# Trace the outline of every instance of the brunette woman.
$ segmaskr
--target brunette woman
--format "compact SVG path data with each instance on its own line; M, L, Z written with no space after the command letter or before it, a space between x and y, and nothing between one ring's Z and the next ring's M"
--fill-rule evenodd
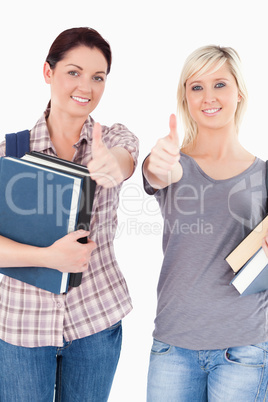
M81 286L69 290L67 294L56 295L4 276L0 286L0 401L5 402L53 401L54 387L56 382L56 401L92 401L96 402L107 401L120 353L122 332L121 319L133 309L127 287L114 255L113 242L117 221L116 213L120 189L124 180L131 176L137 163L138 140L123 124L117 124L107 127L94 122L90 115L101 99L111 65L111 51L108 42L95 30L87 28L73 28L63 32L54 40L44 65L44 79L51 89L51 99L46 110L30 132L30 149L75 162L87 166L97 184L90 229L90 233L82 230L71 233L45 248L38 248L17 243L6 238L0 237L0 263L2 267L31 266L43 266L66 272L84 272ZM77 239L84 236L91 236L87 244L80 244ZM0 155L5 156L5 142L0 145Z

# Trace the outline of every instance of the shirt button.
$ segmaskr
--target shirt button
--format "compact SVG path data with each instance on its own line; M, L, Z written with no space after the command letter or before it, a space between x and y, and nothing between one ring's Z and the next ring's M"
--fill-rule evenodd
M57 304L57 308L61 308L62 304L58 302Z

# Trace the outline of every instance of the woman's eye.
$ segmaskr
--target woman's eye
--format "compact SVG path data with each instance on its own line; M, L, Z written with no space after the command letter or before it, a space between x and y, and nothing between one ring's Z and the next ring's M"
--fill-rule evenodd
M104 81L103 77L99 76L94 76L93 79L95 81L100 82Z
M220 88L225 87L225 84L223 83L218 83L217 85L216 83L216 88Z
M193 92L194 91L198 91L202 89L203 88L199 85L196 85L192 87Z
M72 76L76 76L75 77L79 75L77 71L70 71L68 74Z

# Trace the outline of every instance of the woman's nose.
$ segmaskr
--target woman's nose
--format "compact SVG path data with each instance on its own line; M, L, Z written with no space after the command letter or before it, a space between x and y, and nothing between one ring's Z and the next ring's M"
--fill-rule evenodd
M86 77L84 77L79 80L79 89L83 92L89 95L91 94L92 90L92 83L90 79Z
M204 96L203 101L206 103L212 103L216 101L216 97L215 92L211 89L207 89L203 91L203 98Z

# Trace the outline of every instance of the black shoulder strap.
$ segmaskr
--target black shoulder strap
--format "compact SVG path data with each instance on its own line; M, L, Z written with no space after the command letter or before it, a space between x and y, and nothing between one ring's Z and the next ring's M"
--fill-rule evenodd
M6 156L14 156L19 158L23 156L26 152L29 152L30 148L30 134L29 130L26 130L15 133L6 134L5 139L6 137Z

